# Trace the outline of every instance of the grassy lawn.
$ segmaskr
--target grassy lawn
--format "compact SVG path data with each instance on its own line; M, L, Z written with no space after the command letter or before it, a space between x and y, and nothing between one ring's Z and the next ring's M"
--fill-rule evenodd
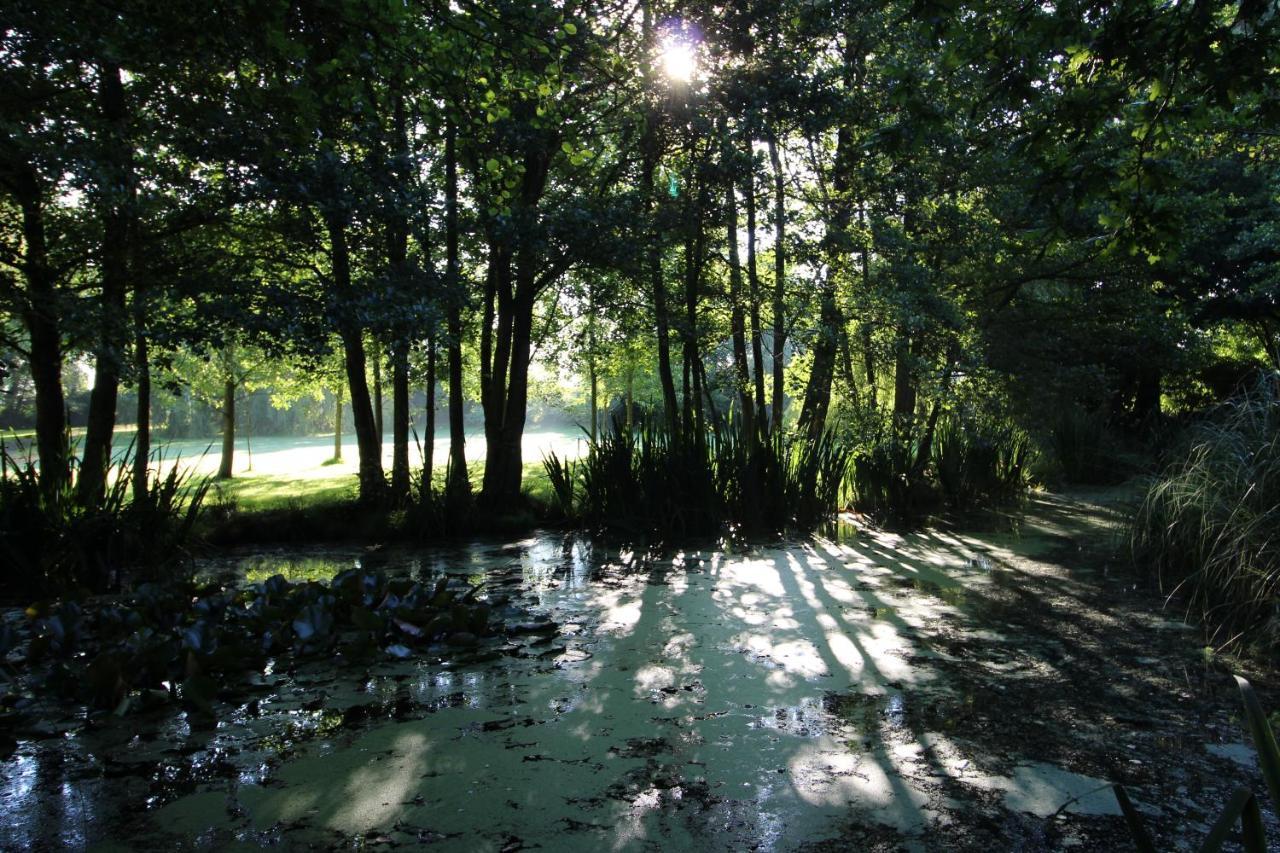
M354 500L358 495L358 483L354 473L341 473L330 476L292 476L284 472L244 474L229 480L215 481L208 498L210 507L227 506L245 512L285 509L302 509ZM553 499L551 487L541 461L525 463L523 470L523 489L535 502L546 504ZM482 482L483 462L472 461L467 468L474 492L478 491ZM438 485L443 483L447 469L443 466L435 466L433 482Z
M342 462L333 463L333 436L324 435L305 437L269 437L237 439L232 480L215 481L208 500L210 508L219 506L244 512L310 508L353 500L357 495L357 449L353 436L345 437ZM541 461L544 453L555 451L561 458L577 458L585 448L580 430L533 430L524 434L524 488L535 501L549 502L553 495ZM157 439L156 446L163 469L175 464L203 476L213 476L221 460L219 439L192 439L169 441ZM485 445L483 434L467 437L466 450L469 475L475 492L480 489ZM18 459L31 447L32 432L5 432L9 451ZM113 442L117 460L123 461L133 439L132 429L118 429ZM436 440L433 459L446 460L448 452L448 438ZM418 446L410 444L410 463L415 469L422 464ZM391 464L391 442L385 441L383 467L389 471ZM443 464L434 467L434 481L442 484L447 471Z

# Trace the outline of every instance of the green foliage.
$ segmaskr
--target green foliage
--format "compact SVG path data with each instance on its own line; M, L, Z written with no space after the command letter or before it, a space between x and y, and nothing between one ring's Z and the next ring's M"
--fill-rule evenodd
M942 420L938 425L932 448L933 471L951 509L966 511L1018 502L1024 495L1028 485L1031 445L1027 436L1015 426L966 423L954 416Z
M183 557L209 488L209 481L173 464L166 475L161 454L152 455L154 473L149 472L145 494L131 501L127 462L119 461L113 466L103 500L86 505L70 479L54 491L41 482L34 462L15 460L0 443L5 475L0 478L0 552L4 558L8 575L2 580L10 595L22 597L57 595L83 589L99 592L120 587L125 580L144 581L163 577L175 570Z
M575 463L571 460L561 460L553 450L543 458L543 466L552 488L552 492L556 506L563 517L572 518L574 514L574 501L576 474Z
M1191 429L1183 448L1150 484L1132 523L1131 540L1136 560L1158 572L1163 587L1181 594L1207 623L1240 638L1271 648L1280 640L1280 627L1274 622L1280 573L1280 551L1274 534L1280 527L1280 382L1273 376Z
M589 524L632 533L656 533L667 537L716 535L728 531L747 536L775 536L787 530L811 530L839 510L839 491L849 459L849 447L833 432L826 432L815 442L785 441L779 434L766 443L746 434L740 422L735 420L689 438L676 438L657 421L647 420L630 432L618 421L589 446L587 455L578 465L581 482L578 516Z
M1257 797L1249 788L1241 787L1236 790L1210 829L1199 849L1203 853L1219 853L1230 839L1234 828L1239 822L1243 849L1248 853L1267 853L1265 830ZM1262 709L1252 685L1245 678L1234 676L1242 696L1248 727L1254 742L1263 776L1268 788L1273 808L1280 812L1280 753L1266 713ZM1133 805L1124 787L1116 785L1113 790L1139 853L1155 853L1156 847L1141 815Z
M1090 412L1072 406L1064 410L1051 428L1049 443L1053 457L1067 481L1082 484L1113 484L1123 479L1127 469L1121 462L1118 441L1109 428L1105 415L1100 412Z
M864 442L854 453L846 485L856 509L879 523L905 527L914 524L936 505L936 495L923 477L919 443L909 438L890 434Z

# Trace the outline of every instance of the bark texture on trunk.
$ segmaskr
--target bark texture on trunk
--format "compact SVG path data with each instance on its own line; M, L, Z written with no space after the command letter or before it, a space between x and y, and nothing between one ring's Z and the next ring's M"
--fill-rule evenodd
M53 275L49 266L42 191L38 175L28 162L12 165L6 178L18 201L22 216L23 247L24 251L21 264L27 292L21 308L23 322L29 335L30 367L35 393L36 439L41 490L49 497L59 492L70 476L65 399L61 377L63 357L60 313Z
M646 270L655 315L659 381L662 392L664 421L672 437L678 438L680 421L671 358L671 325L666 288L662 270L662 234L656 219L657 205L656 172L661 156L661 117L656 106L650 106L645 115L644 129L641 140L641 183L644 215L647 220L645 256ZM642 4L642 39L644 44L652 44L654 25L653 14L649 1ZM646 62L642 68L646 86L653 87L652 63ZM687 407L689 395L685 393L685 402Z
M340 334L343 347L348 388L357 441L360 499L366 502L381 499L386 486L381 459L381 436L377 433L366 374L366 361L363 332L348 315L342 319ZM350 262L345 219L340 212L331 209L325 214L335 288L349 306L353 300Z
M459 266L458 186L457 172L456 128L450 123L446 130L446 286L448 290L446 305L448 380L448 413L450 438L448 463L449 481L446 488L452 499L464 503L469 502L470 486L465 457L465 440L462 347L462 295L460 291ZM485 336L487 340L488 327L486 323ZM482 366L487 361L482 356Z
M99 65L99 101L104 127L104 163L106 175L100 188L103 231L100 257L99 335L95 355L94 384L91 394L83 456L81 462L78 489L80 500L86 505L96 505L103 497L110 461L125 338L124 323L129 275L128 264L134 190L132 154L128 138L128 117L121 69L115 63L105 62Z
M334 449L333 461L338 462L342 461L343 416L343 398L340 387L335 397L335 416Z
M435 434L436 430L436 400L437 358L435 340L431 339L428 343L424 422L423 453L423 487L429 491L433 486Z
M785 181L775 133L770 135L768 144L774 183L774 284L772 296L772 429L777 430L782 428L784 412L785 346L786 340L785 304Z
M151 383L147 334L143 325L145 317L145 306L135 305L135 345L134 349L137 399L136 406L136 433L132 477L133 499L138 503L147 497L148 472L150 460L150 429ZM141 302L141 294L135 293L135 300Z
M731 314L731 332L737 391L744 434L751 436L754 431L754 414L750 387L751 383L748 365L745 316L743 302L743 287L738 240L738 213L734 181L729 179L726 191L725 218L726 235L728 244L729 283ZM726 145L726 158L730 147Z
M482 401L485 411L487 444L482 499L489 508L508 510L519 505L522 470L522 441L527 412L528 374L532 344L533 314L538 292L538 240L534 231L539 228L537 206L546 188L553 153L550 140L539 135L525 141L522 156L523 171L518 201L519 217L524 223L515 240L491 240L491 265L486 297L486 320L490 314L493 296L497 299L497 330L492 349L492 361L482 368L482 376L487 376L487 389Z
M759 418L758 428L762 435L768 433L768 419L766 405L760 307L760 284L757 264L756 235L757 218L756 213L756 196L754 174L754 161L752 158L745 182L745 198L747 221L747 254L746 265L748 286L750 338L755 399L755 408ZM752 146L748 139L747 154L752 155Z
M217 475L217 479L231 479L233 475L233 464L235 445L236 393L236 383L233 378L229 377L224 380L222 414L222 442L220 463Z

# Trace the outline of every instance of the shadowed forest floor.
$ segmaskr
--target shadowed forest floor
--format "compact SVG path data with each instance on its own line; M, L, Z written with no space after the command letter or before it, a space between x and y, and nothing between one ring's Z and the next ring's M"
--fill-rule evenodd
M256 581L279 571L292 579L323 577L353 565L424 577L441 571L483 583L503 628L474 648L368 667L315 663L263 675L254 693L223 699L216 730L192 730L182 714L84 720L81 714L26 734L3 767L0 813L17 848L209 849L362 845L374 849L504 850L1113 849L1130 844L1108 783L1125 783L1164 848L1195 848L1236 785L1261 786L1238 719L1236 688L1190 630L1116 558L1120 535L1104 495L1034 496L1025 518L979 534L944 526L907 536L843 527L811 540L742 551L709 548L653 560L559 533L429 550L257 549L207 563L203 571Z

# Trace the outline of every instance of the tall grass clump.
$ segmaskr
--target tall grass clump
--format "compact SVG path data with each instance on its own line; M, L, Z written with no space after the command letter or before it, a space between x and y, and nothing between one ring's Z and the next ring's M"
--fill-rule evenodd
M926 514L935 502L933 492L924 476L920 444L916 439L887 431L881 435L862 442L854 453L849 469L846 487L853 505L857 510L879 523L900 527L910 526Z
M1071 483L1103 485L1116 483L1123 479L1125 467L1121 462L1116 438L1109 427L1104 413L1069 407L1064 410L1050 428L1048 438L1049 449L1064 478Z
M1010 424L999 425L967 423L952 415L938 423L932 446L932 468L946 501L953 510L967 511L1016 503L1024 497L1029 483L1029 465L1031 458L1031 443L1025 433Z
M1136 559L1157 572L1163 590L1181 595L1189 608L1230 641L1239 639L1273 649L1280 641L1280 492L1280 377L1270 376L1249 393L1225 405L1191 429L1182 451L1173 455L1163 471L1151 481L1132 523L1131 538Z
M587 455L576 465L576 473L559 460L548 459L546 467L562 509L572 505L571 516L587 524L621 532L648 533L672 537L717 535L729 530L747 536L775 536L787 530L811 530L838 510L841 484L849 456L849 447L831 431L813 442L789 441L778 435L765 439L749 434L738 420L728 418L724 423L690 435L674 434L659 421L648 420L631 429L618 422L588 445Z
M566 518L572 518L574 511L574 501L576 474L574 461L569 460L563 460L552 450L543 457L543 465L552 489L552 493L556 507L562 516Z
M85 502L75 488L74 475L54 491L42 484L35 463L29 459L17 460L1 447L5 476L0 477L0 558L5 568L0 585L9 595L24 597L59 595L83 590L101 592L117 589L127 580L134 582L157 580L169 575L187 554L187 547L210 485L208 478L194 478L190 470L173 465L163 474L163 457L155 455L144 494L133 500L127 461L113 462L105 494L96 502Z

